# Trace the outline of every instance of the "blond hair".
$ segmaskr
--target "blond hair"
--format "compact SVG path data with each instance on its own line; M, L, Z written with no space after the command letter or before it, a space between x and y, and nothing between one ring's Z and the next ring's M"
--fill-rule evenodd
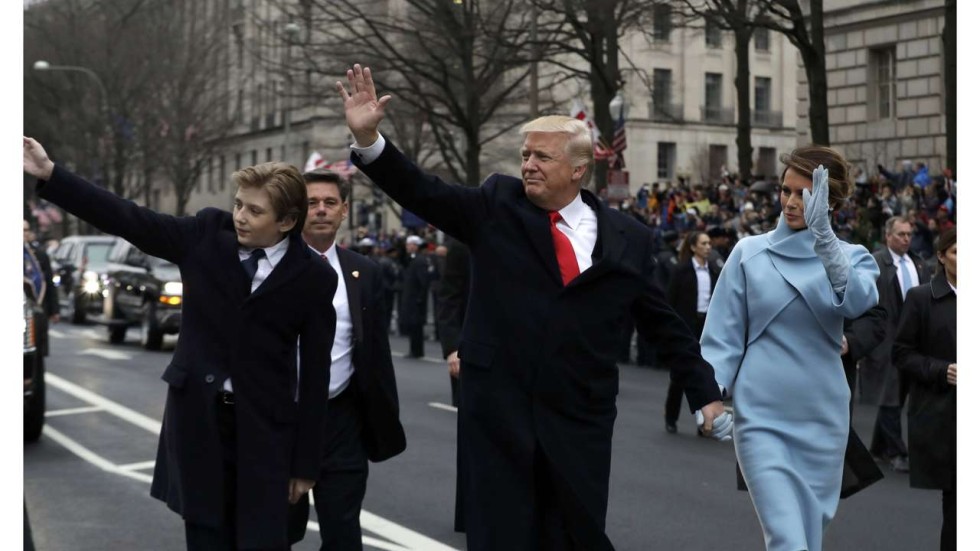
M595 163L593 153L593 145L591 132L586 123L581 120L569 116L553 115L539 117L521 126L520 132L523 138L530 132L563 133L568 136L565 151L574 167L585 166L585 171L579 183L581 187L586 187L590 183Z

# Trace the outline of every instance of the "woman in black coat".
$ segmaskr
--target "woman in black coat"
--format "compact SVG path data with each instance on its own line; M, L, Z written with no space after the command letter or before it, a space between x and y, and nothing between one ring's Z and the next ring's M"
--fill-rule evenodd
M906 376L910 383L908 418L910 485L914 488L942 490L943 521L940 551L954 550L956 546L956 279L956 228L942 234L937 245L938 271L929 284L917 286L908 292L893 350L894 363Z

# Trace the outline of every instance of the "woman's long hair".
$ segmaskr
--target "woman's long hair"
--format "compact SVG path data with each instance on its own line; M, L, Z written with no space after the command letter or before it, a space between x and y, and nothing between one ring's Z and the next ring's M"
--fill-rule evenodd
M957 240L956 235L956 227L953 227L940 235L935 246L937 258L941 255L944 255L951 247L955 245ZM936 269L936 275L943 274L945 273L945 265L937 260Z

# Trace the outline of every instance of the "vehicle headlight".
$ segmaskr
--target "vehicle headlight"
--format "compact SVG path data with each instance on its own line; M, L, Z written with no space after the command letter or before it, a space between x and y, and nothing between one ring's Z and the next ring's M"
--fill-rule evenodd
M97 279L85 279L83 283L82 288L85 293L92 294L96 294L100 292L100 281Z
M90 281L99 281L99 276L97 272L89 270L83 273L83 281L87 282Z
M166 282L163 287L163 294L177 296L182 296L182 282Z
M60 274L54 274L52 278L52 283L56 286L60 286L61 281L61 277Z
M182 302L182 290L183 292L182 282L166 282L163 287L161 296L158 298L161 303L173 306L179 306Z

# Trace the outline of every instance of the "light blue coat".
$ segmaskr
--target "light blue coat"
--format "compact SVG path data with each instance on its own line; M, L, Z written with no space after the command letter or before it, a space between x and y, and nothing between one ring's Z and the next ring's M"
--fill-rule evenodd
M777 228L768 234L739 240L720 276L710 304L701 343L703 357L714 367L716 380L732 395L735 414L734 438L737 457L762 526L768 551L820 551L823 532L836 512L842 481L844 452L848 436L850 393L840 358L844 318L856 318L877 303L877 263L864 247L840 243L851 265L844 294L835 294L823 265L813 250L814 237L808 230L794 231L780 218Z

